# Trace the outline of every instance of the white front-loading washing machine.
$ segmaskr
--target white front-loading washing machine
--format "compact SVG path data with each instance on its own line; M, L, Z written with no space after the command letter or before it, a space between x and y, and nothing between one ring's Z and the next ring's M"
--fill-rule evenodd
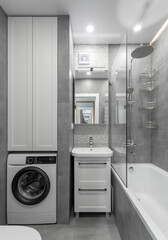
M7 224L39 224L56 223L56 153L45 153L39 154L29 153L25 154L21 153L21 154L8 154L7 171Z

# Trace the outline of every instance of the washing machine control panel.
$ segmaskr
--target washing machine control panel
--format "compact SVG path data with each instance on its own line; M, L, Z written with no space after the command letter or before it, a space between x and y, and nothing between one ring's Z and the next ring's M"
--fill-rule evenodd
M27 156L26 159L26 164L55 164L56 162L56 156Z

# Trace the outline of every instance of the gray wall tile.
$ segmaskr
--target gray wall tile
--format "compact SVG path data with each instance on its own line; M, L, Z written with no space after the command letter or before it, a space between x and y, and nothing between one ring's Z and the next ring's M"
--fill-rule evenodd
M79 124L75 125L74 134L74 146L77 147L88 147L89 145L89 138L92 137L93 137L93 146L95 147L108 146L108 125L97 125L99 124L93 125L77 125Z
M167 149L168 143L168 93L167 95L168 89L168 67L167 69L168 61L168 45L167 41L168 33L168 28L161 36L158 41L154 44L154 52L152 55L152 66L157 68L159 70L158 81L158 85L159 89L157 93L157 105L158 107L157 112L157 116L158 128L154 130L152 130L152 146L151 150L152 158L152 163L165 170L168 171L168 147Z
M66 176L66 175L71 163L70 161L68 162L67 163L67 159L69 159L70 152L66 149L66 151L64 148L63 150L59 150L58 154L59 162L59 170L58 168L59 172L59 177ZM69 176L69 173L68 174Z
M69 111L69 103L58 103L58 127L59 125L58 134L58 148L60 151L64 151L69 144L69 140L68 136L69 130L69 115L68 117ZM61 89L58 90L61 92Z
M6 222L6 170L7 150L7 16L6 14L0 6L0 184L0 201L1 205L0 210L0 224L5 224Z
M59 206L59 208L57 212L58 216L57 214L58 220L58 224L69 224L69 211L68 209L70 208L69 203L69 196L67 199L63 198L59 198L58 202L59 201L62 203ZM64 187L66 186L61 186Z
M59 16L58 19L58 134L58 170L57 172L58 176L57 193L58 191L57 204L57 222L65 224L69 222L72 202L72 189L70 185L72 176L71 169L71 149L73 146L73 130L71 130L71 124L73 120L72 108L73 104L73 77L69 73L73 71L73 43L71 31L70 22L69 16Z

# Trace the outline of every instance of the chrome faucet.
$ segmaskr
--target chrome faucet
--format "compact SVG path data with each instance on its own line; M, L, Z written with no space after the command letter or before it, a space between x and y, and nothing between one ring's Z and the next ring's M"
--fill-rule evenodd
M90 137L89 142L89 147L92 148L93 148L93 137Z

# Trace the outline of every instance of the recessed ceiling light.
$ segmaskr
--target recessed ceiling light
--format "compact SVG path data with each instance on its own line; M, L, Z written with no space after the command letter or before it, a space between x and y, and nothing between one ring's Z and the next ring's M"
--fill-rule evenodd
M88 25L86 29L86 30L88 33L92 33L94 30L94 29L93 25Z
M91 75L91 72L87 72L86 75Z
M141 30L142 28L143 27L139 24L138 23L135 27L134 25L133 31L134 29L134 32L137 32Z

